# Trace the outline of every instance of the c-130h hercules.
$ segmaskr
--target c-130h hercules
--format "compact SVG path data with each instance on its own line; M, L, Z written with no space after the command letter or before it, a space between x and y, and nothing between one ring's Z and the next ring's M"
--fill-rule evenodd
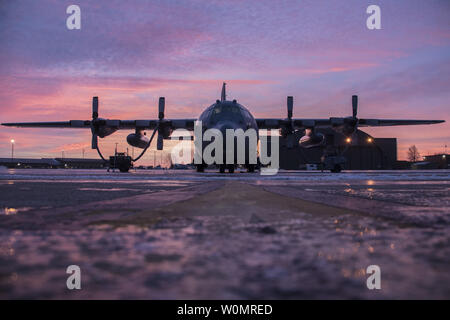
M90 129L92 133L92 149L96 149L103 158L98 147L98 137L103 138L110 135L118 130L132 129L136 131L127 136L127 141L131 146L143 149L141 155L136 160L140 158L149 147L155 133L157 133L157 150L163 150L163 139L170 139L172 132L177 129L184 129L192 131L197 120L202 121L203 130L214 128L220 130L224 135L226 129L241 129L245 131L249 129L257 130L262 129L279 129L282 137L288 138L293 135L299 136L298 132L302 133L298 143L300 147L307 148L326 145L325 136L315 130L317 129L329 127L341 133L350 138L356 131L358 127L369 127L435 124L445 122L444 120L406 120L366 119L357 117L358 101L358 96L352 96L352 115L347 117L331 117L327 119L315 119L293 118L293 96L287 96L287 118L254 118L250 111L235 100L226 100L226 84L223 82L221 98L202 112L198 119L168 119L164 118L165 102L165 97L159 97L159 106L158 119L119 120L99 118L99 102L98 97L93 97L91 120L74 120L55 122L32 122L2 123L3 126L33 128L73 128ZM237 163L230 164L219 164L220 171L224 172L226 167L232 173ZM245 165L250 172L254 171L256 165L248 163L246 158ZM196 164L198 173L204 171L206 163ZM145 130L154 130L150 139L145 134ZM340 171L340 164L336 164L331 171ZM256 149L257 145L246 144L246 148ZM202 148L206 147L202 143Z

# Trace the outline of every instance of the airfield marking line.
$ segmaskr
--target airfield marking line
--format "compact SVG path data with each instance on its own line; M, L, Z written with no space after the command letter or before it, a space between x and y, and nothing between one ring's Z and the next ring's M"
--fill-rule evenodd
M42 209L39 208L28 211L26 215L22 214L18 215L10 216L1 220L0 228L10 229L12 227L19 229L45 229L57 227L64 229L78 229L84 225L92 223L94 219L102 218L115 219L119 220L123 214L137 212L151 208L155 208L165 206L175 202L185 200L194 197L199 194L213 190L220 187L220 182L207 182L178 188L173 190L161 191L120 198L112 200L99 201L91 202L77 206L72 206Z
M295 218L304 218L306 214L318 215L324 217L329 217L346 214L353 213L352 210L339 208L285 196L269 192L259 187L240 182L227 181L222 187L207 193L200 194L194 197L162 207L151 209L149 211L136 214L133 218L139 217L142 218L146 215L155 214L162 217L171 218L177 217L184 218L190 218L198 216L232 216L237 217L245 221L249 221L252 217L256 216L265 221L276 221Z
M402 204L394 202L374 199L368 199L356 196L329 194L318 191L313 192L296 189L291 186L281 187L283 186L261 186L266 191L290 197L343 209L348 209L361 216L372 218L383 219L403 227L427 227L435 223L433 219L425 220L421 217L416 217L413 215L404 213L409 213L413 210L420 210L424 211L429 210L443 212L449 210L445 208L432 208L423 206L419 206L411 204ZM353 208L358 208L358 210L353 210Z

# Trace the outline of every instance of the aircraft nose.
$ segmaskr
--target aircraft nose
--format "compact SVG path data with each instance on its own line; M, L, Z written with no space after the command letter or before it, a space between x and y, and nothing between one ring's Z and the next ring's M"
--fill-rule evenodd
M222 133L224 139L226 136L226 131L227 129L231 129L235 130L241 128L239 125L230 121L220 121L222 122L218 122L215 127L217 129ZM242 129L244 129L243 127Z

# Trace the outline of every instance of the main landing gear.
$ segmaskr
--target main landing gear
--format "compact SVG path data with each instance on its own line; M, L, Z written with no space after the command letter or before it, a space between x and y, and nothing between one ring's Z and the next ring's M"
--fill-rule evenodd
M235 167L234 165L228 165L223 164L219 165L219 172L224 174L227 169L229 173L234 173Z
M222 164L220 165L219 166L219 171L220 173L224 173L227 171L230 173L234 173L236 168L237 167L233 164L228 165L226 164ZM246 164L247 172L251 173L255 172L256 166L257 165L251 164L247 165ZM204 172L206 167L208 167L204 164L199 164L201 165L196 165L196 172Z
M325 170L329 170L333 173L340 173L344 167L347 161L347 159L342 155L345 151L346 149L342 152L338 152L338 151L335 147L331 146L327 146L324 150L324 153L321 159L321 167L322 171Z

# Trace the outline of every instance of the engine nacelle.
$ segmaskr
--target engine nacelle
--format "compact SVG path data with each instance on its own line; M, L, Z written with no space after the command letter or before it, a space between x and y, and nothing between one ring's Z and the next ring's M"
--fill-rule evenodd
M127 136L127 143L132 146L135 147L139 148L144 149L146 148L149 142L149 137L148 139L145 135L133 133Z
M96 123L95 125L96 133L100 138L103 138L112 134L117 131L117 128L112 126L106 125L106 122L109 121L105 119L99 118Z
M305 131L305 135L300 138L299 143L300 147L307 148L315 147L324 145L325 141L325 137L322 133L318 133L316 132L312 129L306 129Z
M344 123L342 125L336 126L333 129L337 132L342 134L346 136L349 136L353 134L357 129L358 124L358 120L354 118L350 117L348 117L344 119Z
M343 126L337 130L336 131L343 134L343 135L348 136L352 135L356 130L356 125L354 124L348 124Z

